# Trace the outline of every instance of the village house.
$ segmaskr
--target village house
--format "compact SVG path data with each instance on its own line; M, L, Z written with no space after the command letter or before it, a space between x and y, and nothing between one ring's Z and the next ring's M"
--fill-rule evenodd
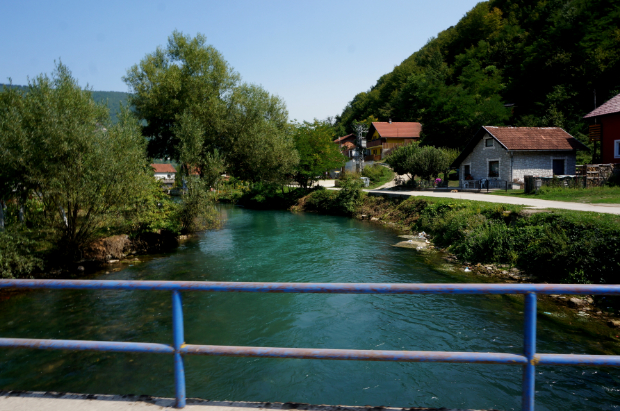
M387 122L372 122L367 135L367 147L370 151L370 155L366 159L366 161L377 161L385 158L393 148L414 142L419 140L422 127L421 123L413 122L392 122L391 120Z
M620 163L620 93L582 118L587 119L593 119L595 124L590 125L589 134L591 141L600 141L600 149L601 151L600 162L605 164Z
M174 185L176 174L176 170L172 164L150 164L153 169L155 178L161 181L163 185L164 185L170 188Z
M341 149L342 154L346 156L347 158L351 158L355 156L355 143L357 138L355 134L349 134L338 138L333 141L333 142L339 145Z
M453 163L452 167L459 169L460 187L468 187L473 181L488 180L500 180L510 182L523 182L526 175L542 177L552 177L556 175L574 175L576 163L576 150L588 150L588 148L561 128L509 127L500 127L484 126L473 137L462 152Z

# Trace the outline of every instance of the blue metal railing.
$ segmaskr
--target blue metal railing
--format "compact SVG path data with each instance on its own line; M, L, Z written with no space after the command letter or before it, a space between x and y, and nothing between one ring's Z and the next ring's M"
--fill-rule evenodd
M523 365L522 410L534 411L535 365L620 366L620 356L602 355L536 354L536 330L537 294L612 295L620 295L620 285L505 284L410 284L352 283L285 283L138 281L56 280L0 280L0 288L47 289L147 290L172 291L173 337L173 346L162 344L94 341L0 338L0 347L17 348L51 349L174 354L176 408L185 407L185 378L183 355L296 358L313 359L427 362L504 364ZM461 352L320 349L197 345L184 343L183 317L181 291L298 293L383 294L525 294L524 354Z

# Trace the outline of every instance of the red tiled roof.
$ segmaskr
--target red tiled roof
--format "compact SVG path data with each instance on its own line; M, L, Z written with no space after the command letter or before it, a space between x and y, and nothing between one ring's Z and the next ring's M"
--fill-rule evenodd
M588 118L606 115L609 114L620 113L620 93L614 97L582 118Z
M176 171L172 164L151 164L152 169L153 168L155 173L176 173Z
M341 143L345 141L346 140L352 140L356 139L356 135L354 134L349 134L338 138L333 141L335 143Z
M501 127L485 126L484 129L501 143L507 150L566 150L587 149L585 146L561 128L553 127L547 128L525 127Z
M375 128L381 138L418 138L422 129L422 125L417 122L373 122L371 128L369 131L370 136L373 128Z

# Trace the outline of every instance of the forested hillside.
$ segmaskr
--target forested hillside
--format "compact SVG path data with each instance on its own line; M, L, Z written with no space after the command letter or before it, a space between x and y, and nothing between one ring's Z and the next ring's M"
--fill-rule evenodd
M107 102L108 109L110 110L110 118L113 124L118 121L117 116L119 112L119 104L127 105L128 101L129 93L124 92L104 91L91 91L93 98L96 102ZM12 85L12 87L27 91L28 87L19 85ZM0 84L0 92L4 86L9 87L9 84Z
M337 119L336 127L342 135L351 131L351 123L373 116L382 121L420 121L423 125L423 143L461 148L481 125L559 126L585 142L588 123L581 118L594 108L595 95L598 106L620 92L620 0L490 0L478 4L455 25L440 33L390 72L381 77L370 90L356 95Z

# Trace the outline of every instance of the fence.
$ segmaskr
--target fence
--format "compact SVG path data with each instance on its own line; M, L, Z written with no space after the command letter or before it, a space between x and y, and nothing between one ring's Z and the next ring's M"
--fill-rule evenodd
M196 355L312 359L423 362L502 364L523 366L522 401L522 411L534 411L535 366L539 365L552 366L620 366L620 356L560 354L536 354L536 328L537 294L620 295L620 285L510 284L402 284L368 283L287 283L140 281L62 280L0 280L0 288L39 289L141 290L172 291L173 337L172 345L149 343L69 340L0 338L0 348L22 348L170 354L174 359L176 408L184 408L186 400L183 355ZM525 294L524 325L524 343L523 354L464 352L325 349L223 346L185 344L184 340L183 317L181 291L226 292L312 293L370 294Z
M506 191L508 190L509 184L506 180L488 179L482 179L480 180L461 180L461 188L470 189L475 189L482 190L486 188L487 192L491 189L502 189ZM512 190L512 184L511 187Z

